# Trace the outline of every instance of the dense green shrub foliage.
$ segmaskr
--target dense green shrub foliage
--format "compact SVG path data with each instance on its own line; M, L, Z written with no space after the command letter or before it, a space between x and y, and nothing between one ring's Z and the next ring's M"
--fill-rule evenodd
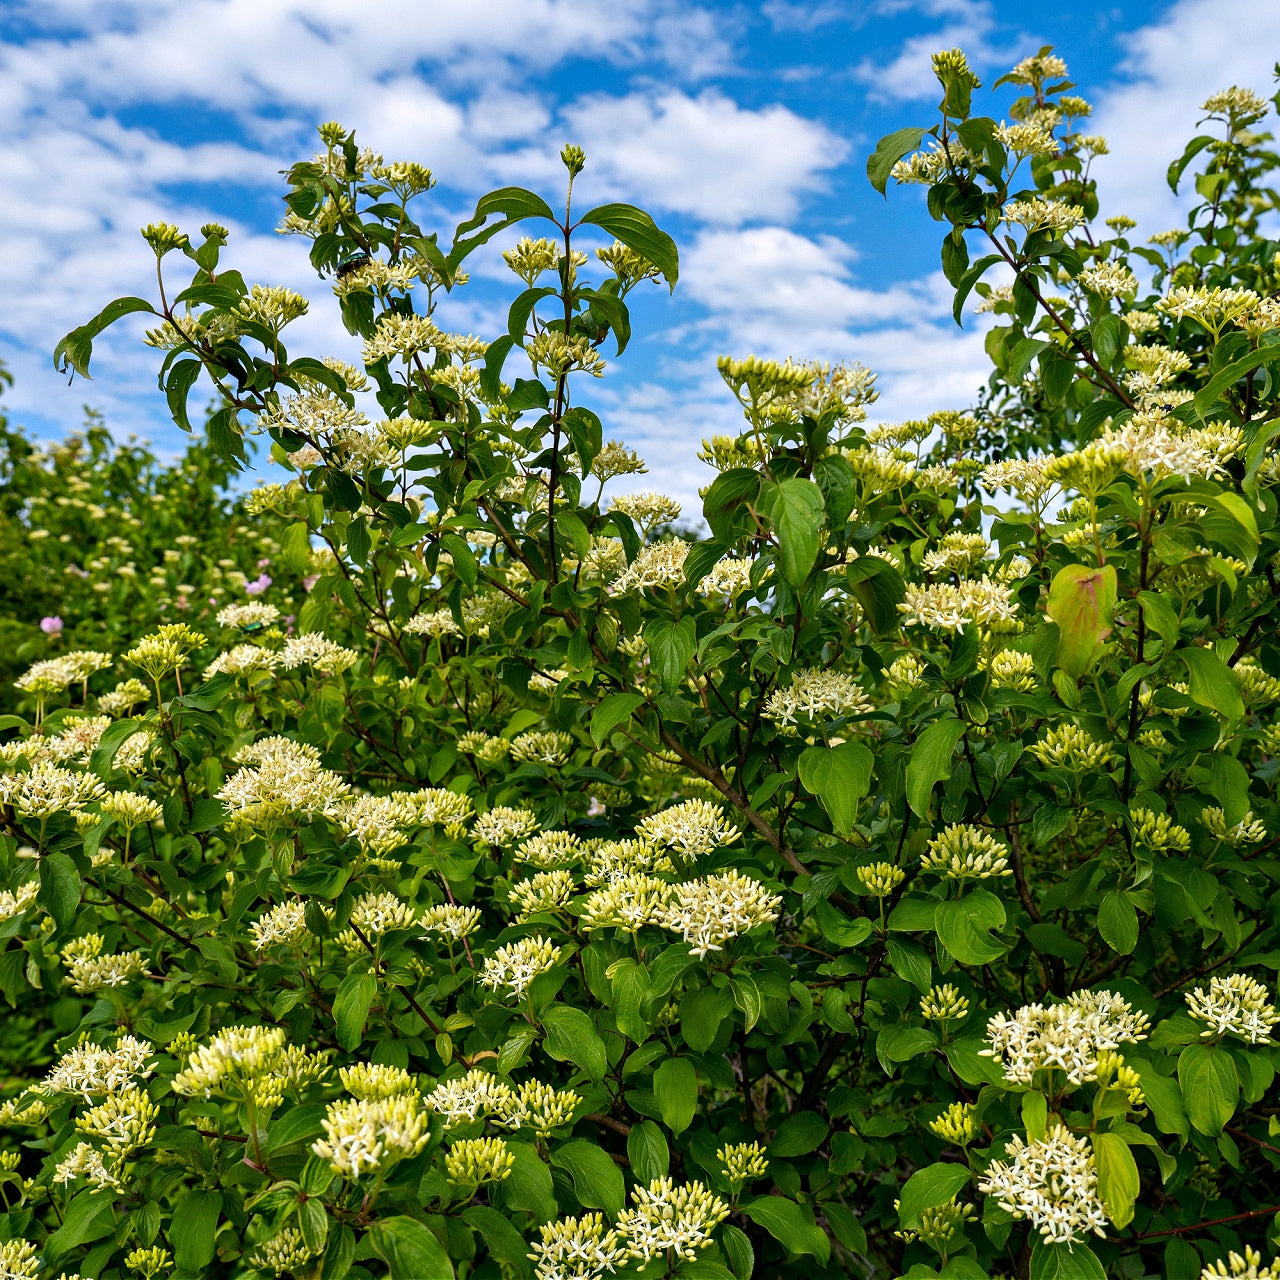
M285 228L302 234L364 351L363 369L288 353L282 335L305 301L222 267L225 231L147 227L159 271L154 300L120 299L60 344L58 359L84 373L95 336L125 313L148 311L175 419L204 374L220 396L203 449L169 470L91 434L48 455L13 451L4 553L28 530L14 616L63 615L3 725L0 989L15 1011L6 1044L3 1255L10 1275L393 1277L1131 1277L1256 1273L1276 1211L1277 754L1278 244L1264 237L1274 205L1264 99L1235 88L1206 103L1206 128L1169 172L1201 195L1186 228L1139 243L1127 218L1096 226L1086 107L1049 49L1018 66L1011 123L971 115L976 81L959 51L937 55L941 123L888 137L869 162L871 181L925 184L957 302L994 312L991 382L977 410L868 430L874 377L863 369L726 357L719 367L746 420L741 435L703 442L714 468L700 541L668 536L679 510L660 494L602 495L644 467L587 406L591 378L628 345L628 292L678 277L676 246L637 208L552 206L522 188L487 195L447 245L415 221L430 173L362 151L339 125L322 126L323 153L291 170ZM526 220L549 234L503 254L521 284L504 333L483 341L437 328L434 307L498 230ZM232 510L220 484L249 431L267 432L282 476ZM567 147L570 197L590 179L580 151Z

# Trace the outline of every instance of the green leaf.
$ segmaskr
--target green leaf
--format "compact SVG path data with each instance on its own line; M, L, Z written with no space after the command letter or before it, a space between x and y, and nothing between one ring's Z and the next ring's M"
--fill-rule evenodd
M997 939L991 937L989 931L1000 931L1007 921L1004 905L995 895L986 890L976 888L958 900L940 902L935 913L935 928L944 947L960 963L970 965L987 964L1005 953L1009 948Z
M1226 823L1230 827L1240 823L1249 807L1250 774L1235 757L1220 752L1209 753L1206 767L1207 777L1207 786L1203 787L1223 810Z
M876 1043L876 1056L886 1075L892 1075L895 1064L909 1061L933 1050L938 1044L937 1034L927 1028L890 1024L881 1028L877 1034Z
M906 774L906 796L911 809L920 817L928 818L931 793L938 781L950 778L952 756L956 745L964 733L964 723L955 718L944 718L931 722L919 736L912 748Z
M659 678L664 692L674 693L684 679L689 663L695 653L696 623L691 615L686 615L677 620L660 617L652 619L644 628L643 635L649 650L652 668Z
M1086 1246L1078 1242L1071 1245L1046 1243L1037 1235L1032 1248L1029 1271L1029 1280L1107 1280L1106 1272L1096 1255Z
M697 986L686 991L680 1002L679 1009L681 1034L686 1044L696 1052L706 1052L713 1044L723 1022L734 1006L733 996L729 990L707 986Z
M357 516L349 522L346 533L346 549L353 562L363 567L367 562L371 546L371 538L369 533L367 520L362 516ZM466 558L470 556L474 572L474 559L465 543L460 539L455 539L462 544ZM458 576L466 580L465 568L458 568Z
M896 606L905 598L905 584L896 567L878 556L863 556L850 563L845 570L849 589L861 607L872 627L879 636L898 631L900 615Z
M862 743L849 741L833 747L811 747L802 752L799 761L799 778L806 790L817 796L832 819L833 827L838 834L848 836L852 830L859 802L868 792L874 760L871 751Z
M530 1143L508 1141L508 1149L515 1159L510 1176L494 1186L492 1194L495 1201L499 1198L507 1208L530 1211L540 1223L556 1218L558 1212L550 1170Z
M625 1182L622 1172L609 1155L596 1143L583 1139L578 1139L566 1143L550 1153L550 1161L552 1165L565 1169L573 1180L575 1194L582 1205L589 1208L601 1208L613 1218L623 1210L625 1199Z
M1019 382L1025 377L1033 359L1050 345L1047 340L1025 337L1016 344L1009 355L1005 373L1010 382Z
M1047 615L1059 627L1058 666L1073 678L1079 678L1088 668L1097 645L1111 632L1111 619L1117 596L1117 575L1113 565L1097 568L1081 565L1067 565L1057 572L1050 588L1047 604Z
M754 1250L746 1233L732 1224L726 1224L721 1229L721 1244L736 1280L751 1280L755 1273L755 1261Z
M1178 1057L1177 1074L1182 1091L1185 1109L1192 1126L1199 1132L1212 1136L1218 1135L1234 1113L1238 1102L1239 1086L1236 1068L1230 1054L1220 1048L1196 1044L1187 1046Z
M306 521L293 521L285 529L281 537L281 562L287 571L294 574L304 574L309 566L311 549L310 532Z
M631 205L619 203L610 203L593 209L581 217L580 222L600 227L653 264L668 282L670 290L674 290L679 275L679 256L676 244L670 235L658 228L649 214Z
M517 222L530 217L541 217L554 221L554 213L543 199L532 192L520 187L504 187L486 194L478 202L474 216L460 224L455 232L453 245L445 261L450 276L466 256L501 231ZM467 235L483 224L488 217L494 213L503 215L502 220L491 224L474 235Z
M824 1265L829 1260L831 1245L826 1233L812 1221L812 1215L794 1201L780 1196L765 1196L740 1205L740 1211L749 1219L765 1229L792 1254L814 1254Z
M1203 419L1227 390L1247 374L1262 365L1280 360L1280 346L1269 345L1257 348L1219 371L1195 396L1195 408L1198 415Z
M834 528L844 525L856 505L859 489L858 478L847 458L840 454L834 453L818 459L814 465L813 478L822 491L829 525ZM888 567L887 562L871 556L879 563Z
M732 544L736 535L739 518L746 507L757 501L763 480L757 470L746 468L732 468L719 474L708 489L704 499L703 514L716 540Z
M812 569L822 542L822 531L827 520L822 491L808 479L789 478L765 488L762 494L762 505L778 538L779 548L779 566L783 579L797 589L803 585Z
M374 976L368 972L349 973L339 986L333 1005L337 1041L342 1048L350 1051L360 1043L368 1013L376 992L377 986Z
M768 1148L769 1156L779 1158L788 1158L811 1153L817 1149L827 1137L830 1127L822 1117L813 1111L791 1113L781 1124Z
M51 916L59 932L66 930L74 923L82 894L82 884L80 875L68 854L61 852L53 852L42 857L39 862L39 887L36 900Z
M541 1017L546 1033L544 1048L549 1055L558 1060L572 1062L579 1067L593 1080L598 1081L603 1078L608 1065L604 1044L589 1014L583 1010L569 1005L555 1004L548 1008Z
M516 343L515 339L509 335L502 335L488 344L480 380L480 388L483 396L490 401L496 401L500 392L502 371L506 358Z
M1098 929L1104 940L1112 950L1123 955L1132 954L1138 938L1139 924L1137 910L1127 894L1119 890L1111 890L1104 897L1098 912Z
M369 1229L367 1238L376 1254L388 1265L390 1280L454 1280L455 1271L446 1251L428 1227L416 1219L405 1215L376 1220Z
M44 1241L45 1258L51 1260L89 1241L102 1237L113 1229L115 1198L109 1194L100 1194L88 1189L76 1196L65 1211L60 1227Z
M646 1185L653 1180L668 1175L670 1156L667 1141L660 1128L653 1121L645 1120L633 1126L627 1138L628 1161L638 1182Z
M928 952L919 944L913 941L890 939L886 945L890 966L896 975L915 986L922 994L926 994L931 986L932 974L932 966ZM932 928L932 917L929 926Z
M1171 163L1166 174L1167 181L1172 191L1177 192L1178 183L1187 166L1194 157L1207 147L1218 145L1218 140L1211 136L1205 135L1199 135L1188 143L1180 158Z
M199 360L185 359L176 362L169 370L164 387L169 408L176 424L185 431L192 432L192 427L188 417L186 406L190 389L199 376L203 366Z
M1178 655L1186 665L1189 673L1189 692L1193 701L1221 715L1230 725L1242 718L1244 707L1237 678L1213 649L1196 647L1179 650Z
M175 1208L169 1232L176 1265L183 1270L200 1271L212 1262L215 1251L215 1237L222 1204L222 1193L215 1190L190 1190L180 1199Z
M882 137L867 162L867 174L872 186L882 195L886 195L886 187L894 166L902 157L918 148L927 131L924 127L906 127Z
M593 710L590 723L590 734L597 748L603 745L609 734L619 725L629 721L634 711L644 703L644 697L638 694L618 693L607 696Z
M445 533L440 536L440 547L452 557L454 571L469 590L474 590L478 580L478 567L475 555L467 541L458 534Z
M922 1212L928 1209L949 1203L970 1180L970 1172L965 1164L938 1162L917 1170L906 1182L900 1194L898 1213L902 1229L918 1229Z
M53 357L58 372L65 373L70 369L89 380L88 367L91 359L93 339L109 326L124 316L136 312L145 312L157 314L151 304L143 299L135 297L121 297L112 301L90 321L67 334L56 345Z
M693 1063L686 1058L673 1058L662 1062L654 1073L653 1084L663 1123L676 1135L682 1133L690 1124L696 1111L698 1096L696 1073Z
M482 1236L490 1256L503 1267L511 1270L522 1280L529 1275L530 1263L526 1256L528 1247L520 1233L505 1215L486 1205L473 1205L462 1213L462 1219Z
M1117 1228L1125 1228L1133 1219L1135 1202L1140 1190L1140 1181L1137 1167L1130 1147L1120 1134L1112 1132L1094 1132L1092 1143L1097 1170L1099 1195L1106 1207L1108 1216Z

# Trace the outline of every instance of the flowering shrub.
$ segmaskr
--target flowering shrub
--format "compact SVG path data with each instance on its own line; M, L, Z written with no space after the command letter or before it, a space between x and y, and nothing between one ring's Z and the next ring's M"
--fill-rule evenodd
M490 193L445 246L415 220L430 172L363 151L339 125L321 127L322 153L290 170L284 231L304 236L363 352L363 368L287 353L281 334L308 304L221 266L225 231L147 227L165 288L158 302L121 298L60 343L58 358L83 374L97 333L125 313L149 311L175 418L203 375L221 398L208 423L209 457L237 463L248 432L267 433L282 477L250 494L234 531L270 563L237 564L178 616L174 585L122 598L91 648L84 603L23 614L47 654L18 677L0 774L0 989L31 1034L5 1071L2 1260L6 1275L572 1278L634 1276L1182 1277L1273 1274L1265 1234L1277 1211L1276 1022L1277 491L1280 250L1259 221L1274 206L1264 100L1240 88L1215 96L1170 182L1203 158L1188 228L1132 244L1123 217L1098 230L1084 103L1048 49L1006 77L1024 90L1005 123L971 114L977 81L959 50L937 55L941 122L887 137L868 163L872 181L926 184L957 302L994 313L991 383L974 411L867 430L874 376L860 367L726 357L719 368L746 421L741 435L704 441L706 538L674 537L679 507L659 493L603 494L645 466L581 400L630 339L629 291L679 274L676 248L643 211L619 203L573 212L583 153L567 146L564 212L517 187ZM466 284L464 262L502 229L533 219L552 233L503 254L520 284L505 333L486 341L436 327L439 297Z

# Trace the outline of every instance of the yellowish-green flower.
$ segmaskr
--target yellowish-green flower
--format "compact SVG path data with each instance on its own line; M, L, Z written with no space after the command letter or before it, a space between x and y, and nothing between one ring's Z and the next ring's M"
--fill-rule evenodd
M975 1116L976 1108L971 1104L960 1102L954 1102L929 1124L929 1128L943 1140L960 1146L965 1146L975 1138L977 1130Z
M857 868L857 876L869 894L879 898L889 897L905 879L905 873L902 869L887 861L883 861Z
M934 985L920 1001L921 1015L928 1019L945 1023L963 1021L969 1015L970 1005L968 998L961 994L954 984Z
M936 873L952 881L979 880L1004 876L1012 874L1008 867L1008 849L1002 842L976 826L965 824L952 824L930 842L921 863L921 870Z
M720 1162L723 1175L737 1188L749 1181L764 1177L769 1167L764 1148L757 1140L749 1143L726 1144L717 1150L716 1157Z
M471 1187L490 1182L500 1182L509 1177L514 1166L515 1156L503 1138L469 1138L459 1140L450 1147L445 1157L445 1175L451 1183Z

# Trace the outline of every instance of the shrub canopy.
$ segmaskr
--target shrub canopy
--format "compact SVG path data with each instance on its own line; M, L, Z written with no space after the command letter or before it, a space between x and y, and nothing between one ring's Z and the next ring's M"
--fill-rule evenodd
M447 243L416 221L430 172L364 151L340 125L321 126L322 152L290 170L284 229L301 235L363 352L363 368L287 352L284 334L307 302L222 265L226 231L146 227L161 279L156 299L120 298L58 346L62 365L86 373L95 337L123 315L146 311L175 420L202 376L218 395L202 442L171 467L91 429L45 452L10 434L0 533L8 650L22 657L0 746L0 991L4 996L4 1275L362 1277L1049 1277L1258 1275L1276 1205L1277 756L1280 274L1266 100L1238 87L1217 95L1168 180L1199 193L1185 228L1138 240L1123 216L1098 224L1086 104L1048 48L1005 76L1021 93L1004 122L972 114L978 83L959 50L937 55L939 123L886 137L868 163L872 183L925 185L957 307L993 313L990 383L972 410L868 429L875 377L864 368L731 356L719 364L744 430L705 442L704 536L679 536L670 497L620 490L645 467L588 406L591 382L629 344L629 292L678 279L677 248L643 211L618 203L578 212L586 157L567 146L564 204L513 187L487 194ZM505 332L484 340L439 329L433 311L495 234L518 223L535 233L502 254L519 282ZM224 487L252 432L268 436L280 479L233 500Z

